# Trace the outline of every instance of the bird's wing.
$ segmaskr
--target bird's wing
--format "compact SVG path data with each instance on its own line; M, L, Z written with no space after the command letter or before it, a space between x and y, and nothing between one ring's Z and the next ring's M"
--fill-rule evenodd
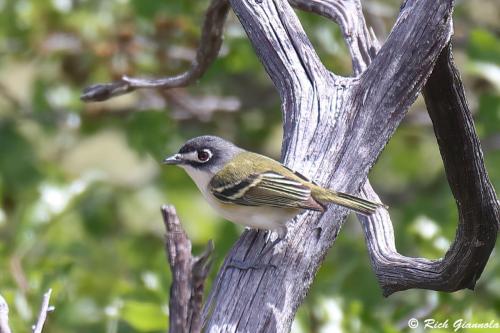
M211 186L212 194L218 199L224 202L250 206L268 206L284 208L300 208L323 211L323 207L312 198L310 189L300 182L273 171L266 171L266 172L251 174L242 180L234 182L223 182L215 175L211 182Z

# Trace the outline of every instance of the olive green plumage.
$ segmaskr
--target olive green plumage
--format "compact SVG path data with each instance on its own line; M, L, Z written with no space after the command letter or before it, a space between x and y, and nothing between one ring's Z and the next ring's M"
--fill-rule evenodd
M296 208L323 211L326 203L334 203L348 208L360 213L367 215L374 213L376 209L384 205L365 200L351 195L323 188L315 184L299 173L291 170L280 163L265 156L246 151L242 151L238 154L219 171L215 174L210 182L209 187L216 198L224 202L250 206L265 206L289 208Z

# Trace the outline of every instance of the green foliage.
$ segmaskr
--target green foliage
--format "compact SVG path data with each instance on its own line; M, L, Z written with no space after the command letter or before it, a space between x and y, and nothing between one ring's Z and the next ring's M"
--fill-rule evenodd
M474 29L470 34L468 46L467 50L469 55L474 59L493 63L500 64L500 41L497 36L490 32L486 30L478 29Z
M132 301L127 301L124 305L121 311L122 316L125 320L128 323L137 331L143 332L158 331L165 331L167 327L167 322L168 318L164 312L163 313L156 303L151 303Z
M51 286L56 311L50 314L46 330L52 332L165 332L168 320L168 294L171 277L165 258L163 239L164 230L159 209L162 203L174 203L193 244L194 253L200 253L209 239L215 240L216 269L242 230L220 219L205 203L196 188L182 170L160 166L161 158L175 151L185 139L202 134L219 134L245 147L278 158L280 154L281 126L280 99L234 14L229 16L222 53L203 78L193 86L168 93L141 91L103 103L83 104L78 95L87 84L115 80L122 75L153 76L177 74L188 67L198 40L207 1L168 0L72 1L0 1L0 291L9 303L13 331L26 331L34 321L42 295ZM479 321L498 320L496 315L500 310L500 253L496 249L474 293L465 290L452 294L413 290L383 298L372 272L360 228L354 218L345 226L316 278L313 287L295 321L293 332L407 332L406 320L426 310L425 318ZM371 174L372 183L391 209L398 248L404 255L442 257L454 236L457 218L455 204L448 187L435 138L420 101L386 148ZM500 189L500 101L498 20L477 21L476 10L469 11L460 4L454 17L457 44L453 47L483 144L486 163L494 186ZM351 75L350 59L339 29L327 20L307 13L299 15L325 66L340 74ZM380 17L367 10L367 20L381 31L390 27L395 14L383 8L397 8L396 1L382 1L379 5ZM225 112L222 101L231 96L241 104L236 112ZM220 102L212 114L204 97ZM211 271L209 286L216 273ZM461 332L480 332L471 328Z

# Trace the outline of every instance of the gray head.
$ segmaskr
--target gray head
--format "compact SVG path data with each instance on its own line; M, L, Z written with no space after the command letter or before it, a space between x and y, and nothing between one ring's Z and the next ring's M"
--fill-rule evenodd
M183 167L190 167L202 171L204 170L212 173L216 173L238 154L243 150L231 143L217 136L210 136L201 136L190 139L181 147L178 153L163 160L163 164L176 165Z

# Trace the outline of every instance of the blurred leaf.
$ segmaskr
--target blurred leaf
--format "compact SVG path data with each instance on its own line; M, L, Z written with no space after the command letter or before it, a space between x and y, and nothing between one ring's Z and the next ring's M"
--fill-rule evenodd
M129 324L136 330L143 332L165 330L167 327L168 317L157 304L144 302L134 301L125 301L125 303L121 311L121 318Z
M150 18L162 12L162 11L171 15L178 15L189 10L189 5L184 1L168 1L146 0L132 0L132 5L136 14L142 16Z
M130 146L143 155L150 152L156 160L161 160L165 155L165 150L166 144L172 133L172 125L171 121L167 116L165 112L153 111L146 111L142 112L135 112L126 120L126 128L127 138Z
M40 174L36 166L36 157L31 145L17 130L14 122L7 120L0 120L0 163L1 177L4 189L3 192L10 195L19 191L23 188L28 188L34 185L35 182L39 180Z
M475 29L470 33L469 42L467 46L468 55L475 60L485 61L500 64L500 40L495 35L488 31L480 29Z
M494 134L500 132L500 95L492 94L482 94L479 98L479 113L477 118L484 132L481 136L486 136Z
M80 209L85 228L90 233L94 235L104 235L110 233L116 232L119 226L118 224L119 218L117 214L117 200L111 188L106 186L96 186L85 193L77 207Z

